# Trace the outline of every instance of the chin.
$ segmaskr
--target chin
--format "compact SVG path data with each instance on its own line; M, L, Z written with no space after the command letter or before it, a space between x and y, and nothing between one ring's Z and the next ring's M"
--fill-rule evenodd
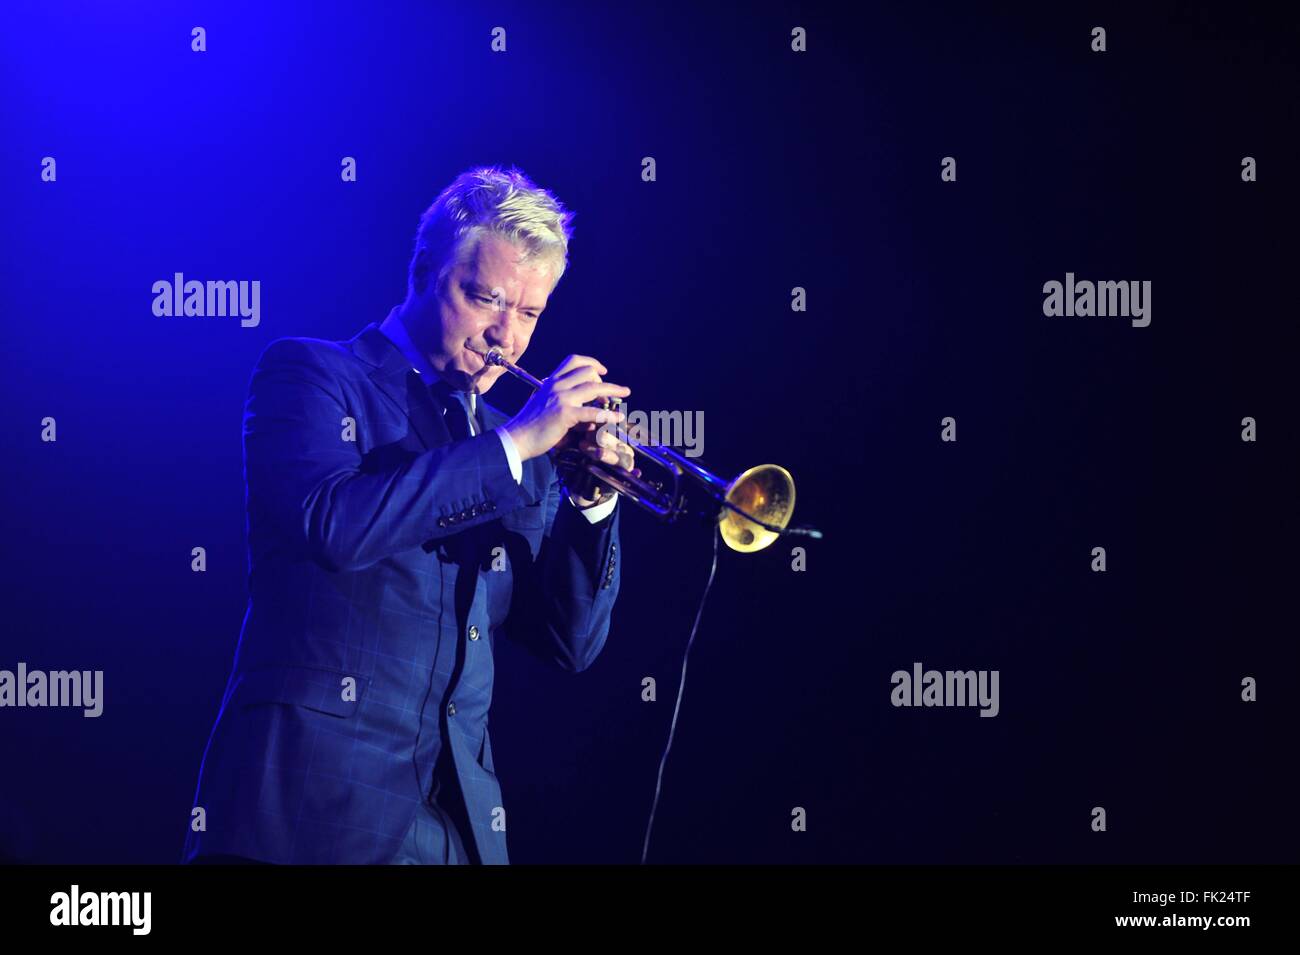
M479 394L483 394L487 392L497 380L499 380L504 372L499 368L490 368L485 370L474 382L475 387Z

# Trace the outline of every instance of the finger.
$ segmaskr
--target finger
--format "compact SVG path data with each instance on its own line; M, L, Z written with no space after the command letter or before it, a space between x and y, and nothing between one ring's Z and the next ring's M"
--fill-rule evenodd
M580 404L584 404L602 397L612 397L623 398L630 395L630 388L623 386L605 382L590 382L584 384L580 384L568 389L563 392L566 401L574 401Z
M622 421L626 418L623 413L612 410L592 407L582 405L575 408L570 409L578 422L613 423Z
M579 445L580 450L592 457L610 464L616 465L631 473L635 461L634 454L630 446L614 438L606 432L598 431L594 438L584 438Z
M595 432L594 442L594 446L609 448L616 450L621 443L614 435L607 430L598 428Z
M617 464L626 470L631 471L636 460L632 455L621 453L616 449L588 446L581 450L594 454L598 453L602 454L602 459Z
M631 445L619 439L613 430L592 424L575 425L575 428L584 428L594 429L594 433L589 433L582 438L581 447L586 448L604 448L613 450L622 458L632 459L635 452Z
M561 374L553 375L550 380L553 390L564 390L585 382L601 381L601 374L595 366L587 365L581 365L573 368Z
M551 377L555 378L576 367L583 366L594 366L601 376L608 373L604 365L592 357L580 355L569 355L556 368Z

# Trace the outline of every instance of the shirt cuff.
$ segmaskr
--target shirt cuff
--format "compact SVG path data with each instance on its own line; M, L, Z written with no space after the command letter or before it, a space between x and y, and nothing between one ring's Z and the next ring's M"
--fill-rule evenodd
M522 483L522 463L516 447L513 441L503 429L495 429L495 433L500 437L507 459L512 476L517 483Z
M611 514L618 500L616 492L610 499L585 509L579 508L572 494L569 495L569 500L589 522L594 524L599 522Z

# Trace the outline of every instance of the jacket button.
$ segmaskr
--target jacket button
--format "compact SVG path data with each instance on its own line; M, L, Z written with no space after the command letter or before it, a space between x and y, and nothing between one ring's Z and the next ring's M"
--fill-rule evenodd
M456 713L456 708L454 702L448 705L448 709L447 711L449 716L454 716Z
M468 636L471 641L475 641L479 639L480 633L476 625L471 625L468 630Z

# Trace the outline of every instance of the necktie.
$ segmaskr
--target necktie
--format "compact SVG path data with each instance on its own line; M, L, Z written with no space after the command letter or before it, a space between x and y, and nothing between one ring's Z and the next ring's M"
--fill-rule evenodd
M457 394L445 388L435 385L430 389L435 398L443 409L445 422L454 441L465 440L472 436L468 406L460 400Z

